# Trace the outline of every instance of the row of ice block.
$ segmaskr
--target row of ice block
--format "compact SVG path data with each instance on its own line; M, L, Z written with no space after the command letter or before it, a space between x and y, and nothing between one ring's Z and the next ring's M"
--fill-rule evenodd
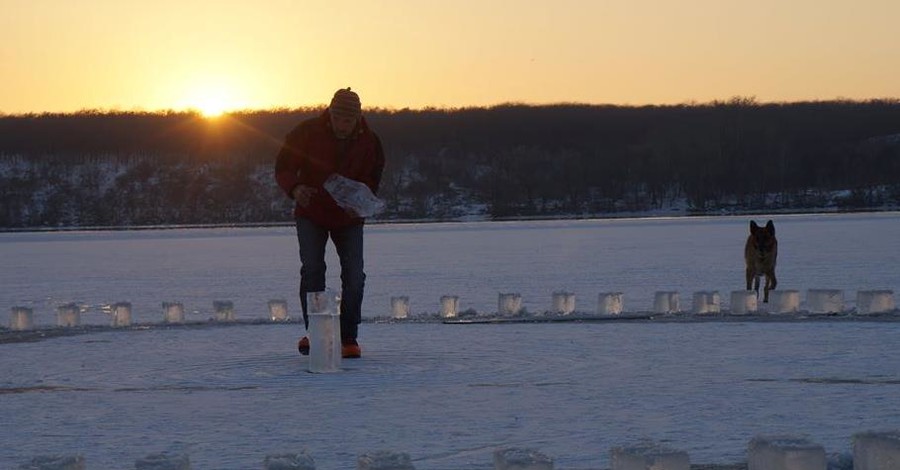
M746 469L751 470L826 470L831 467L850 468L857 470L897 470L900 466L900 431L858 433L852 437L852 457L839 455L829 458L822 446L802 436L756 436L748 444ZM609 452L610 470L690 470L691 465L688 453L653 441L644 441L632 445L612 447ZM528 448L510 447L493 450L492 457L494 470L554 470L554 459L541 451ZM380 450L358 455L355 466L356 470L416 470L408 453L385 450ZM298 454L282 454L265 456L262 466L263 470L316 470L314 457L305 450ZM135 470L191 470L190 458L185 454L163 454L150 455L135 461ZM69 456L42 456L22 465L20 469L39 470L84 470L88 468L83 455ZM852 463L843 460L850 459Z
M830 289L811 289L807 291L805 308L801 309L800 291L796 290L776 290L770 292L770 301L765 311L771 314L795 313L803 311L815 314L842 313L845 309L843 291ZM741 290L731 292L730 309L723 309L718 291L693 292L691 314L718 314L724 312L734 315L751 314L760 312L758 296L754 291ZM857 292L855 313L861 315L892 312L896 309L893 290L861 290ZM669 314L682 312L679 291L656 291L654 298L652 313ZM596 313L600 315L620 315L624 309L624 294L620 292L606 292L598 294ZM510 316L521 314L524 310L522 306L522 295L518 293L499 293L497 314ZM574 292L553 292L549 313L567 315L576 312ZM25 307L13 307L10 314L9 329L14 330L28 330L34 328L33 309ZM57 307L57 327L72 327L80 325L81 308L74 303ZM131 324L131 303L121 302L109 307L112 327L125 327ZM185 317L183 304L175 302L163 302L163 322L169 324L184 323ZM409 296L391 296L391 317L398 319L407 318L411 312ZM271 321L289 321L287 300L276 299L268 301L269 317ZM440 317L453 318L459 315L459 296L445 295L440 298ZM233 301L214 301L215 321L235 321Z
M857 294L856 314L870 314L890 312L895 309L893 290L860 290ZM844 309L843 291L827 289L809 289L807 293L806 310L811 313L841 313ZM769 313L792 313L801 311L800 292L796 290L779 290L770 292ZM754 290L731 291L729 313L736 315L757 313L759 310L758 296ZM716 291L702 291L693 293L692 314L717 314L722 312L720 294ZM597 315L617 315L623 313L624 295L620 292L599 293L596 311ZM678 291L656 291L654 299L653 312L664 314L682 312ZM520 293L499 293L497 314L502 315L517 315L523 312L522 297ZM568 292L553 292L549 313L567 315L575 312L575 294ZM410 314L410 302L408 296L391 297L391 317L399 319L407 318ZM440 301L440 315L446 319L458 316L459 296L441 296Z
M34 329L34 314L32 308L24 307L12 307L10 314L9 329L19 331ZM110 326L115 327L126 327L132 325L132 304L128 302L120 302L110 305L107 309L111 319ZM75 327L80 325L82 309L78 304L68 304L57 307L57 327ZM170 324L179 324L185 322L185 311L182 303L174 302L162 302L163 323ZM269 317L270 321L286 321L290 319L286 300L275 300L268 301ZM213 305L216 321L235 321L234 303L230 301L214 301Z

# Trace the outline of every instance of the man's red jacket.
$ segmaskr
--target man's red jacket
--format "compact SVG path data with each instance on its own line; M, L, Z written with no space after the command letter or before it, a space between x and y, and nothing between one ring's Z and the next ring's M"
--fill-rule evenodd
M284 144L277 157L275 169L275 177L278 184L290 198L296 185L304 185L314 188L316 192L306 207L295 205L294 217L304 217L329 230L363 223L363 219L349 214L339 206L322 186L329 174L336 173L365 184L376 194L381 180L385 159L380 139L368 126L365 119L361 118L354 133L346 139L338 139L332 131L329 113L327 109L322 115L303 121L286 136Z

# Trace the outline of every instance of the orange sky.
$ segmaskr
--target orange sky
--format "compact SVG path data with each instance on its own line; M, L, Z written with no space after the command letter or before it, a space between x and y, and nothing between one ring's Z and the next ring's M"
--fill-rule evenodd
M336 88L350 86L361 94L364 107L404 108L482 106L510 101L537 104L563 102L630 104L667 104L755 96L759 101L900 98L900 41L896 40L900 3L895 0L755 0L519 0L402 0L329 2L317 0L0 0L0 113L67 112L85 109L155 110L164 109L253 109L324 104Z

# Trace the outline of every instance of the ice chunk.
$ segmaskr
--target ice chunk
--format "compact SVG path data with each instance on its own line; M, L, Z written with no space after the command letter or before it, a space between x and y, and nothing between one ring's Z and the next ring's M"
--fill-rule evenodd
M160 453L158 454L152 454L135 461L135 470L191 470L190 458L185 454L178 454Z
M758 300L756 292L752 290L731 291L731 315L742 315L756 312L758 308Z
M300 454L282 454L266 456L264 460L264 470L315 470L315 464L313 458L304 452Z
M702 291L693 293L693 302L692 311L697 314L718 314L720 311L720 294L716 291Z
M802 437L788 436L757 436L750 441L748 449L748 470L826 470L827 464L824 448L820 445L813 443Z
M516 315L520 313L522 309L522 299L520 293L499 293L498 298L498 315Z
M623 298L624 294L620 292L609 292L607 293L600 293L598 296L598 308L597 313L600 315L617 315L621 314L623 310L624 300Z
M655 291L654 306L654 313L674 313L679 312L679 293L676 291Z
M799 309L800 299L799 290L776 290L770 292L771 313L779 314L796 313Z
M441 297L440 301L441 303L441 317L446 318L455 318L458 314L458 296L445 296L447 295Z
M623 447L616 447L610 450L611 470L690 470L689 456L686 452L675 450L654 442L644 442L633 446Z
M358 456L357 470L415 470L409 455L401 452L385 451L376 451Z
M494 470L553 470L554 466L552 459L544 454L536 450L519 448L507 448L496 450L493 454Z
M43 456L35 457L31 462L19 466L20 470L85 470L85 459L80 455L72 456Z
M862 290L857 292L857 314L867 314L884 313L892 311L895 309L894 299L892 290L872 290L864 291Z
M10 330L19 331L33 329L34 325L33 320L33 311L31 308L21 307L12 307L10 315Z
M183 304L178 303L162 302L163 316L163 322L169 324L179 324L184 322L185 318Z
M575 295L576 294L562 291L552 293L552 312L558 314L567 315L573 313L575 309Z
M399 296L395 297L391 297L392 318L399 319L404 319L408 317L410 309L409 304L409 298L406 296Z
M214 301L213 303L215 314L215 319L218 321L235 321L234 307L233 302L229 301Z
M818 313L822 314L831 313L840 313L843 309L843 291L834 289L809 289L807 293L807 306L810 313Z
M900 468L900 430L885 432L867 432L855 434L853 438L853 460L854 470L895 470Z
M74 327L79 325L80 321L80 310L77 304L71 303L57 307L57 325L61 327Z
M307 299L309 326L308 331L310 344L309 359L309 371L315 373L339 372L341 363L340 296L330 289L324 291L307 293Z
M340 207L351 211L360 217L370 217L384 210L385 206L384 202L375 196L369 187L363 183L350 179L338 174L334 173L327 178L323 185L326 190Z
M269 301L268 300L269 317L271 321L285 321L289 320L287 305L287 301L283 299L274 299Z
M126 327L131 325L131 319L132 305L128 302L121 302L113 305L112 311L111 326L114 327Z

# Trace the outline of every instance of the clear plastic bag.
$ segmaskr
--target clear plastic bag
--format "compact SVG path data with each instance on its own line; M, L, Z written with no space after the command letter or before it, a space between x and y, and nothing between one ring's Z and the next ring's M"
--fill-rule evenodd
M351 211L359 217L369 217L381 212L385 207L385 203L374 195L368 186L363 183L350 179L336 173L330 175L324 183L324 187L340 207Z

